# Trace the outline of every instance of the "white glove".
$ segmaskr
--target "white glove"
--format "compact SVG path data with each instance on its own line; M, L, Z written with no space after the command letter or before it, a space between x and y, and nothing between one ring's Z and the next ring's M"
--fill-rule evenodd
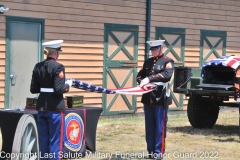
M65 81L65 85L66 84L70 85L68 86L71 87L73 83L73 79L69 79Z
M150 82L148 77L145 78L141 81L140 86L141 88L146 85Z

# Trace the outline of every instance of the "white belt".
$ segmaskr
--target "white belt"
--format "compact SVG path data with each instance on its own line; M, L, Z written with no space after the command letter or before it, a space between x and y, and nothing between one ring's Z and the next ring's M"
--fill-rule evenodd
M40 92L54 92L54 89L52 88L42 88L41 87Z
M154 84L164 86L165 86L169 83L159 82L154 82Z
M154 82L155 85L159 85L163 86L163 89L166 88L166 96L169 97L170 95L170 91L169 84L167 81L166 83L162 82Z

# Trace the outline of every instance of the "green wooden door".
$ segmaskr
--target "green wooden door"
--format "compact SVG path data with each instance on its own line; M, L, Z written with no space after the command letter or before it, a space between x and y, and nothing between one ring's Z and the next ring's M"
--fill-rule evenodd
M164 47L163 45L164 53L165 55L173 59L175 63L175 66L180 65L182 65L184 61L185 49L185 29L181 28L177 28L161 27L156 27L155 38L165 40ZM172 79L170 81L171 90L171 94L173 98L173 104L169 106L171 107L168 109L173 110L178 110L182 109L183 105L183 94L173 93L173 88L174 77L172 77Z
M138 54L138 26L134 25L110 24L105 24L104 29L104 59L103 82L103 87L108 88L122 88L136 86L136 82L135 78L137 74L137 70L138 64L137 60ZM115 114L128 113L134 113L136 109L136 95L121 95L115 94L111 95L103 94L102 100L103 104L103 115Z
M226 42L227 32L225 31L221 31L205 30L201 30L200 48L200 66L201 66L206 62L210 61L212 59L220 57L226 55Z

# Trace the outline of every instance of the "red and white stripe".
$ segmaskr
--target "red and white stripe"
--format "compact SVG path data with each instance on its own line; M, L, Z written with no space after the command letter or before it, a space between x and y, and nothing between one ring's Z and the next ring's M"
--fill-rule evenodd
M126 94L135 95L139 95L144 94L150 92L155 89L157 85L155 84L151 84L151 83L147 85L146 86L146 90L142 89L144 88L138 87L132 87L124 88L114 89L110 89L116 92L116 94Z
M239 61L240 63L240 57L234 56L230 56L228 59L222 62L222 65L233 68L234 69L235 69L240 65Z

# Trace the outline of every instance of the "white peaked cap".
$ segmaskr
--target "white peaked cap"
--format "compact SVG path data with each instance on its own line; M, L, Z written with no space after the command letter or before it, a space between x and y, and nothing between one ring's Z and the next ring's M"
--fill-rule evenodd
M162 45L165 40L153 40L152 41L148 41L145 43L147 43L151 46L149 47L154 47Z
M52 41L44 42L42 45L47 48L57 48L55 49L60 48L61 48L61 44L63 43L63 40L54 40Z

